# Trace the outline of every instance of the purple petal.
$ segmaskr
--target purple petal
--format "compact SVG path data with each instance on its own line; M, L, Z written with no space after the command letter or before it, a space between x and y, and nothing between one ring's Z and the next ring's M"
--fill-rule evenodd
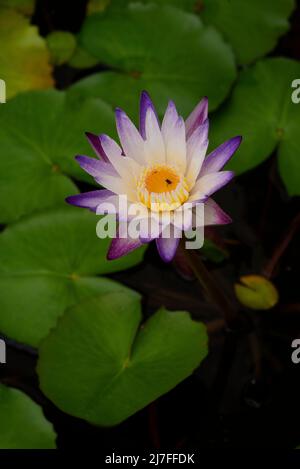
M104 173L110 176L118 176L118 174L110 163L104 162L104 161L82 155L77 155L75 158L81 167L89 174L94 177L98 177L102 174Z
M125 238L121 238L117 237L112 240L107 255L107 259L109 260L113 260L123 256L136 249L142 245L142 243L139 239Z
M180 239L175 237L167 238L160 237L156 239L156 245L160 256L164 262L170 262L174 257L177 250Z
M242 136L237 136L225 142L218 147L207 156L204 161L201 170L201 175L219 171L221 169L222 169L227 162L233 155L238 148L242 140Z
M89 132L85 132L87 133L85 134L89 142L96 154L99 158L104 160L104 161L108 162L108 158L103 149L101 143L99 136Z
M205 226L210 225L219 225L228 224L232 222L232 220L230 216L223 211L220 207L213 199L209 198L205 203L204 208L204 222Z
M97 191L92 191L67 197L66 199L65 199L67 203L80 207L87 208L93 211L96 211L98 205L102 202L107 198L115 194L108 190L95 190Z
M146 129L145 131L146 126L145 126L147 110L151 108L156 118L159 126L159 121L155 108L149 95L146 91L141 92L140 105L140 127L139 125L141 135L145 140L146 136Z
M204 97L198 104L186 120L185 124L186 126L186 131L187 139L191 136L195 129L200 125L207 119L208 113L208 98Z
M142 244L146 244L150 243L153 239L149 237L147 238L140 237L140 240Z

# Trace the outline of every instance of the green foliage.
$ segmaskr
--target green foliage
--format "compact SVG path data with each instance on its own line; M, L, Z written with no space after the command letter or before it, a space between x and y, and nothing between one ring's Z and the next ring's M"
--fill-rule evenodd
M73 179L94 185L93 179L74 162L74 155L93 153L84 135L85 131L116 135L112 107L121 107L137 121L139 94L144 88L151 94L161 116L169 99L173 99L182 115L186 116L203 96L208 95L211 111L219 108L213 116L210 136L212 149L234 135L242 134L244 141L240 150L227 166L240 174L255 167L277 150L279 171L290 195L299 195L300 104L292 103L292 81L300 77L300 62L278 58L266 59L250 66L253 61L272 50L278 39L288 28L288 18L294 6L294 0L144 0L132 3L128 0L90 0L87 5L87 16L77 38L65 31L56 31L47 36L47 44L29 18L34 8L34 0L0 0L0 78L6 80L8 103L0 106L1 171L0 176L0 223L12 223L0 235L0 332L18 341L41 349L38 369L42 391L63 411L98 425L108 426L118 424L171 389L193 372L207 354L207 337L205 326L192 320L187 312L159 310L143 324L139 294L103 276L129 268L141 262L145 247L115 261L105 259L110 240L100 240L96 235L97 216L86 210L66 206L64 198L79 191ZM50 423L44 418L40 407L20 391L0 385L0 448L55 448L55 434ZM237 296L242 303L255 309L271 308L278 300L276 289L254 276L242 278L235 288ZM88 68L100 63L106 70L77 81L68 91L40 90L54 86L50 58L55 65L66 63L76 68ZM229 254L207 239L201 254L214 262L221 262ZM242 69L236 82L236 63L250 67Z
M131 3L154 4L163 5L167 5L180 8L181 9L191 11L197 9L197 4L202 0L136 0L138 1L132 0L89 0L89 4L94 5L106 3L106 6L112 9L116 7L117 8L128 6ZM94 13L96 10L94 8ZM100 9L97 11L101 11Z
M53 31L46 38L48 47L51 55L51 62L56 65L61 65L69 60L72 56L75 50L76 46L76 40L75 36L71 33L66 31Z
M224 36L232 46L240 64L248 63L262 56L274 48L279 37L287 31L289 27L288 19L293 9L295 4L294 0L252 0L248 1L242 0L203 0L204 5L201 14L204 21L215 26Z
M139 299L123 294L108 294L93 299L72 308L60 319L57 326L41 345L38 369L42 390L59 408L73 415L100 425L113 425L122 421L160 396L168 391L193 372L207 353L207 337L204 325L191 320L187 312L171 312L161 309L140 327L141 315Z
M0 196L0 219L1 223L15 221L23 215L59 204L64 204L65 197L77 192L77 188L67 175L93 183L93 179L82 170L73 158L77 154L94 154L84 135L85 131L100 133L100 131L115 135L113 112L109 106L98 99L80 101L68 98L68 93L54 90L48 91L38 91L19 95L8 103L0 107L0 129L1 151Z
M141 261L145 249L140 249L117 260L107 262L106 253L110 239L102 240L96 237L95 228L97 219L96 215L82 209L68 207L43 213L13 225L5 230L0 237L0 330L14 339L36 346L55 324L58 317L62 315L65 309L87 297L109 291L122 292L126 288L107 279L95 277L96 275L110 273L129 268Z
M265 160L277 148L279 159L279 171L290 195L300 194L299 176L300 172L300 161L299 157L300 139L299 127L300 123L300 110L299 105L293 103L291 98L293 90L291 86L293 80L300 76L300 63L292 60L281 58L274 58L261 61L254 66L242 72L229 100L217 113L213 120L211 137L212 148L233 135L243 135L243 141L237 157L233 158L228 166L239 174L253 168Z
M87 96L94 95L104 98L113 104L117 104L136 116L137 100L141 90L146 89L151 93L160 113L165 109L168 99L172 98L182 113L187 115L204 94L209 96L211 109L216 108L226 96L235 77L235 66L232 51L213 27L205 26L197 16L169 6L131 4L127 8L113 9L87 17L79 37L79 43L102 63L118 71L99 74L84 81L81 87Z
M204 241L203 247L201 249L201 255L205 258L215 263L220 263L224 261L225 259L229 257L229 254L227 250L222 247L219 246L211 240L207 238Z
M74 52L74 53L68 62L69 65L74 68L83 69L92 67L96 65L99 61L98 59L94 57L90 54L83 48L79 46L77 46L77 47Z
M91 14L98 12L102 12L103 11L111 4L111 0L89 0L87 4L87 13L88 15ZM118 0L118 4L120 1L120 0ZM115 3L115 2L116 1L112 2Z
M52 71L49 62L49 56L45 41L38 33L37 27L31 25L27 18L13 10L1 8L0 3L0 41L1 45L0 54L0 67L1 79L5 80L7 87L7 97L10 98L20 92L33 89L48 88L53 86Z
M45 418L40 407L22 392L18 390L10 388L0 384L0 412L1 416L0 435L0 449L54 449L56 436L52 426Z
M0 8L4 7L5 8L9 8L17 11L27 16L31 16L33 14L35 5L35 0L0 0Z

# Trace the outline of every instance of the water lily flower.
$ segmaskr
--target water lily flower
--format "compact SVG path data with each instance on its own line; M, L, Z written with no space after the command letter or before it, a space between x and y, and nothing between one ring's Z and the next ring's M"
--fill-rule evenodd
M194 208L200 203L204 204L204 220L198 222L203 225L228 224L232 219L212 200L211 195L230 181L235 173L231 171L220 171L241 144L241 137L237 136L223 143L207 156L209 123L208 118L208 100L204 97L185 121L177 112L174 102L169 102L161 124L158 118L153 104L148 94L144 91L141 95L140 110L140 124L139 131L122 109L116 109L116 124L121 146L108 136L87 133L87 137L98 158L91 158L80 154L76 158L81 167L95 179L104 189L89 192L71 196L66 199L68 203L100 213L97 209L105 202L109 202L117 210L119 196L127 195L128 207L132 204L138 205L144 218L159 220L159 232L155 235L158 251L163 260L167 262L173 259L176 252L182 231L190 229L195 225L195 217L191 214L181 227L179 220L185 206ZM108 253L108 259L116 259L139 247L144 243L152 241L153 236L142 232L138 238L122 237L119 231L112 240ZM164 230L172 225L171 235L165 238ZM128 220L123 221L119 212L119 227Z

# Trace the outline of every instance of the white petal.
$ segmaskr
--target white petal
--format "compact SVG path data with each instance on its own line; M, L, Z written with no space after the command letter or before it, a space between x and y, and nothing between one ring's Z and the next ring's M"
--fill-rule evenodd
M162 133L165 143L166 144L169 138L169 134L175 125L179 117L177 112L176 107L173 101L169 101L167 109L164 116L161 129Z
M189 230L192 226L192 208L187 204L185 204L178 209L173 212L173 217L172 224L178 229L184 231Z
M165 163L165 147L163 138L159 126L156 115L151 107L148 107L146 114L145 129L146 138L145 145L145 157L148 164L161 164Z
M165 142L166 146L166 158L167 164L174 165L178 168L178 170L184 174L186 169L186 149L185 128L185 124L183 118L179 117L176 122L174 126L168 130L168 134L167 139Z
M102 186L116 194L121 194L127 195L129 200L134 201L136 200L136 190L124 179L118 177L112 176L103 173L94 179Z
M124 151L125 155L132 158L141 164L145 163L144 152L144 141L142 137L132 122L123 110L117 109L116 112L116 121L118 134Z
M102 147L108 158L110 162L116 170L121 177L129 177L131 174L130 168L129 168L125 158L122 154L122 150L120 146L112 139L106 135L100 135L100 139Z
M190 202L198 200L202 200L210 196L210 195L218 190L226 184L233 178L234 174L232 171L220 171L222 172L210 173L199 178L196 182L191 192L189 197L188 202Z
M187 140L187 166L186 177L189 184L193 186L198 176L204 160L208 145L208 119L206 122L198 127L193 133L191 137Z

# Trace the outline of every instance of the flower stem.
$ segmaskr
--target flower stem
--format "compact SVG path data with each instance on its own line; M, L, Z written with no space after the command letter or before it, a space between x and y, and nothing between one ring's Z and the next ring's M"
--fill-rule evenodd
M199 255L193 250L184 249L184 243L181 243L181 249L189 265L193 271L197 279L200 283L209 299L214 302L223 315L226 324L229 329L236 329L237 323L241 322L238 313L222 290L218 285L214 277L206 268Z
M285 234L283 238L276 248L271 258L267 263L263 270L263 275L270 279L273 275L276 267L280 259L283 255L293 238L293 237L300 227L300 214L299 212L292 221Z

